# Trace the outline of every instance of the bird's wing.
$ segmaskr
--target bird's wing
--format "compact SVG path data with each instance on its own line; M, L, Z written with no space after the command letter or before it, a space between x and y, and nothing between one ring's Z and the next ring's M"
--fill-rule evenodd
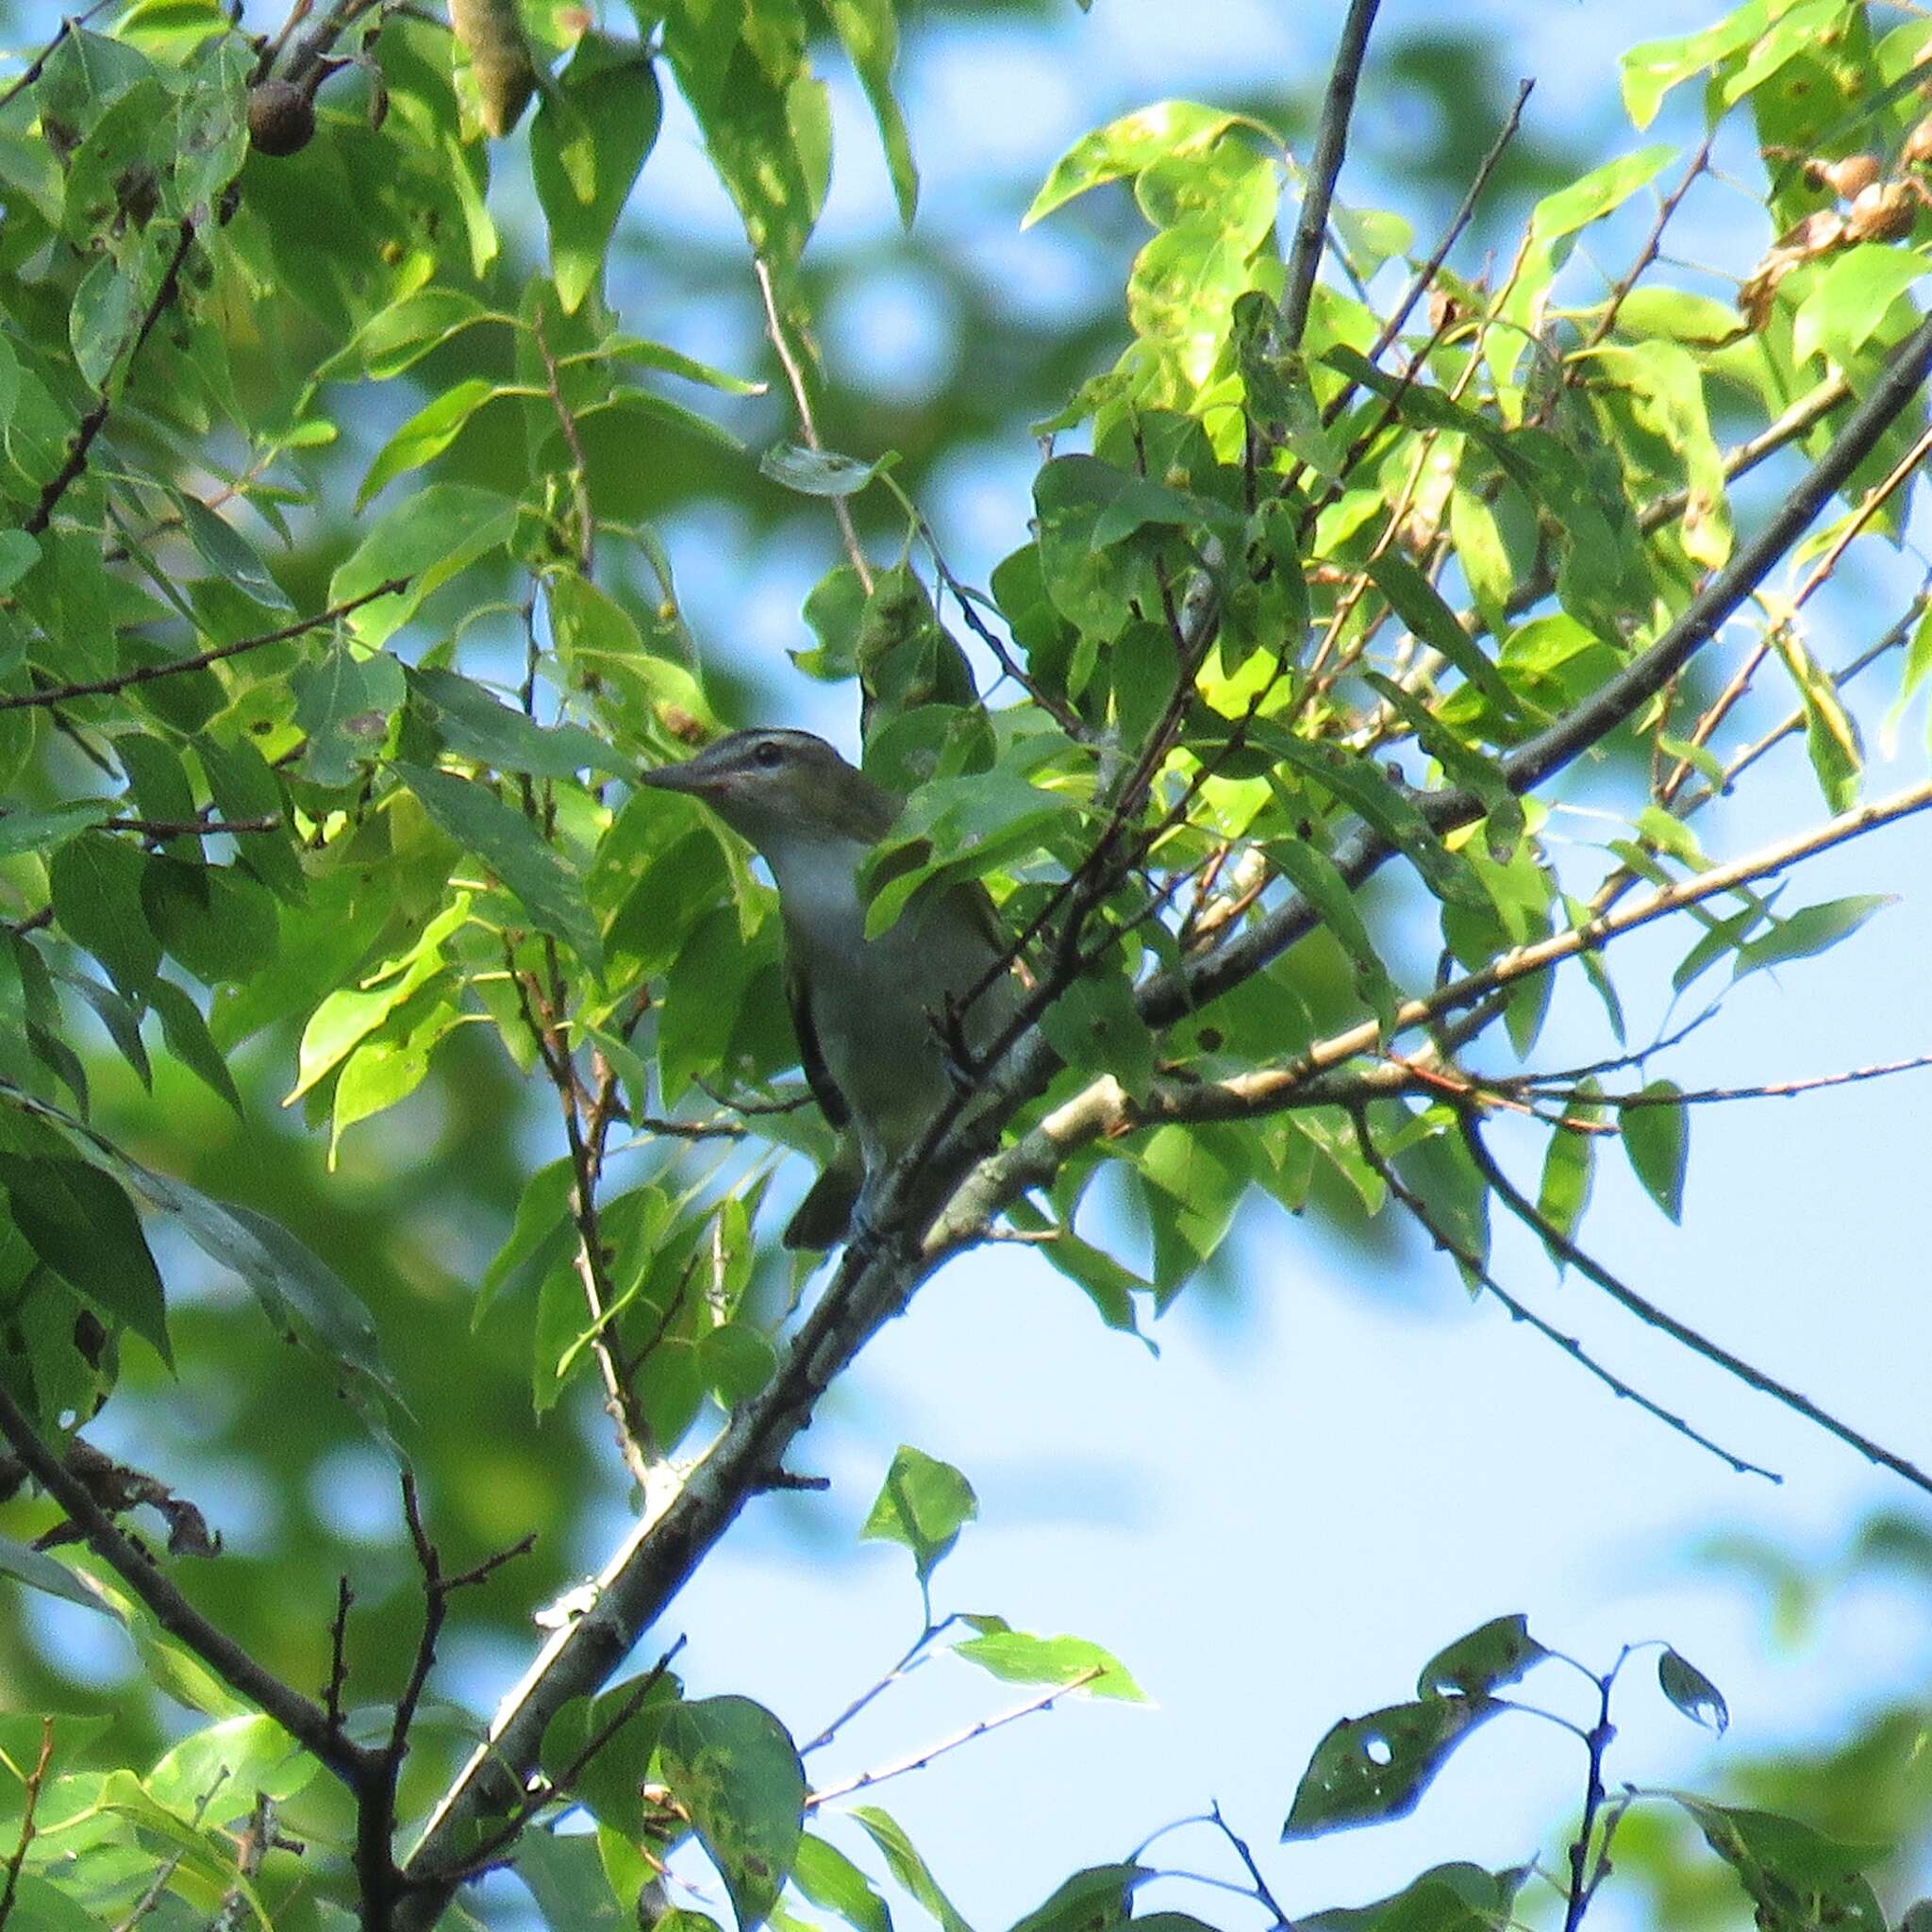
M827 1069L819 1041L805 976L794 957L788 952L784 969L784 990L800 1058L800 1064L810 1090L831 1126L841 1129L849 1124L849 1108Z

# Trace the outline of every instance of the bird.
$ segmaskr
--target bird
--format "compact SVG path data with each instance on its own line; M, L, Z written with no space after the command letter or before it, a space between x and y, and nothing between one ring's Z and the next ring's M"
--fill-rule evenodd
M964 1074L945 1036L957 1013L955 1040L974 1056L987 1051L1018 1008L1022 988L1011 968L1014 951L980 882L937 882L915 892L892 926L868 940L859 871L899 817L904 801L851 765L824 738L800 730L769 726L730 732L683 762L641 769L640 783L696 798L764 858L777 890L785 946L785 989L804 1075L828 1122L841 1132L840 1147L783 1231L786 1248L817 1251L849 1238L881 1175L913 1144Z

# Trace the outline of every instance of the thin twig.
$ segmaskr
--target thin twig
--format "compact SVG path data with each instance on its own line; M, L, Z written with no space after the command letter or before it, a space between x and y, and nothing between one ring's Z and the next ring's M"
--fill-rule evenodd
M1700 146L1678 184L1661 202L1652 227L1632 264L1614 286L1604 311L1578 352L1584 354L1601 344L1614 326L1623 306L1640 279L1656 261L1666 228L1691 188L1708 167L1714 134Z
M768 264L761 255L754 258L754 269L764 308L769 337L780 362L798 412L800 432L808 447L816 452L824 452L809 396L804 370L791 347L778 308L774 280ZM830 499L845 552L863 590L869 597L874 588L874 576L863 551L847 501L842 495Z
M113 0L92 0L91 4L75 15L63 19L59 27L50 40L41 48L29 64L0 92L0 108L4 108L41 77L48 61L67 37L110 5Z
M21 1824L14 1849L6 1861L4 1886L0 1886L0 1927L5 1927L14 1903L20 1874L36 1832L36 1814L42 1790L52 1757L55 1737L55 1720L50 1716L42 1716L40 1745L35 1763L25 1779Z
M1907 1058L1822 1075L1744 1086L1666 1092L1590 1093L1591 1104L1624 1112L1664 1106L1672 1107L1726 1103L1767 1098L1790 1098L1837 1087L1863 1083L1932 1067L1932 1054L1924 1054ZM1519 1087L1546 1098L1568 1099L1573 1090L1544 1077L1526 1081L1500 1083L1507 1087Z
M1524 1323L1559 1349L1621 1398L1627 1400L1728 1465L1735 1474L1759 1475L1777 1485L1784 1480L1777 1473L1739 1457L1702 1433L1681 1416L1667 1409L1591 1357L1577 1338L1562 1333L1501 1286L1480 1256L1450 1230L1417 1192L1408 1187L1374 1141L1367 1123L1365 1106L1351 1109L1357 1144L1363 1158L1440 1250L1448 1254L1498 1302L1513 1320Z
M1533 79L1520 79L1517 97L1498 135L1478 166L1461 204L1431 253L1366 352L1366 360L1376 361L1397 339L1415 307L1433 285L1453 247L1473 219L1493 172L1520 129L1523 113L1536 84ZM1354 394L1356 386L1348 381L1324 409L1323 424L1333 425Z
M1054 1687L989 1719L983 1719L918 1752L874 1771L869 1771L808 1794L804 1807L808 1812L837 1799L892 1778L925 1768L941 1757L1025 1716L1051 1708L1058 1700L1076 1691L1105 1674L1103 1665L1091 1666L1064 1684Z
M342 1695L349 1674L346 1645L348 1614L355 1601L348 1576L339 1574L337 1606L330 1624L330 1674L324 1692L324 1707L332 1725L340 1732L343 1720Z
M1207 1817L1225 1839L1249 1874L1253 1895L1273 1916L1274 1924L1287 1932L1293 1932L1291 1922L1270 1889L1245 1840L1234 1831L1224 1816L1219 1802L1214 1801Z
M576 524L576 558L579 574L588 579L593 569L595 523L589 493L588 464L575 416L562 394L558 364L546 339L542 306L539 302L532 317L532 335L545 372L547 392L572 458L573 499Z
M1593 1890L1588 1876L1589 1856L1598 1814L1606 1797L1602 1769L1605 1754L1615 1734L1610 1719L1610 1697L1618 1673L1630 1653L1626 1645L1614 1668L1598 1680L1599 1701L1597 1720L1585 1736L1588 1757L1584 1803L1577 1835L1569 1847L1570 1881L1567 1893L1563 1932L1577 1932Z
M98 830L133 832L151 841L166 841L192 836L266 833L281 829L286 822L279 814L245 820L215 820L196 818L184 820L155 820L137 817L112 817L101 822Z
M277 642L284 641L332 624L379 597L399 593L408 587L409 578L398 576L308 618L268 632L223 645L191 657L142 667L106 678L13 694L0 694L0 711L58 706L82 698L110 694L149 682L203 669L212 664Z
M60 469L45 483L34 507L20 526L26 535L37 537L46 530L56 508L86 468L91 449L111 412L113 393L108 385L111 368L104 376L94 403L81 418ZM192 213L181 219L177 242L154 297L149 301L128 347L115 358L125 375L159 319L178 295L180 274L196 237L196 219Z
M1514 1215L1559 1257L1572 1265L1643 1324L1654 1328L1841 1441L1876 1465L1888 1468L1923 1491L1932 1495L1932 1475L1845 1424L1796 1391L1692 1329L1624 1284L1550 1223L1507 1176L1486 1145L1473 1113L1464 1109L1459 1116L1464 1141L1483 1177Z
M960 1619L956 1612L934 1624L927 1624L895 1664L851 1702L814 1737L798 1747L801 1758L831 1744L842 1728L892 1685L902 1680L922 1662L932 1642Z

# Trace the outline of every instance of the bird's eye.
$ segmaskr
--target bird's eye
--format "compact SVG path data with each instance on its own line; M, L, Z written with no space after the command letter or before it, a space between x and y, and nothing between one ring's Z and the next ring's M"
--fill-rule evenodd
M777 768L783 761L783 750L774 742L767 741L760 744L754 753L754 762L758 766L768 770Z

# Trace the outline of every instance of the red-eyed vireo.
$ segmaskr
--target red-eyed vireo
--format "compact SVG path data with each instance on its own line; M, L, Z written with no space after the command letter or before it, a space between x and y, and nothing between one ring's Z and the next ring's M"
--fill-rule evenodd
M1010 950L985 892L974 881L916 893L894 924L868 941L858 874L872 850L891 830L903 802L849 764L824 740L798 730L768 728L728 734L682 764L641 771L640 782L698 797L765 858L776 884L786 943L786 989L804 1074L829 1122L841 1132L841 1147L783 1232L788 1248L823 1248L841 1239L866 1190L913 1143L952 1091L942 1030L949 1002L963 1002ZM985 1050L1012 1014L1020 988L1008 973L996 978L959 1016L960 1038L974 1054Z

